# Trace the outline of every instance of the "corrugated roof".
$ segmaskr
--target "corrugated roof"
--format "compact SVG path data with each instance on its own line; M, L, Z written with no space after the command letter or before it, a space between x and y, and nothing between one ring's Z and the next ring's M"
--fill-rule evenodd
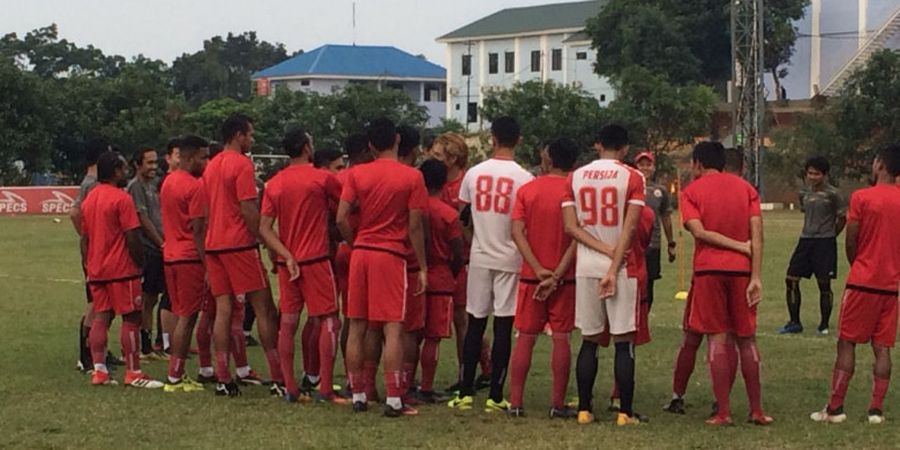
M445 79L446 71L443 67L393 47L389 46L326 45L291 58L254 74L253 78L321 75L387 78L420 78Z
M588 18L596 16L610 0L595 0L570 3L563 3L526 7L504 9L442 36L436 40L441 41L456 40L467 38L529 33L557 29L582 28Z

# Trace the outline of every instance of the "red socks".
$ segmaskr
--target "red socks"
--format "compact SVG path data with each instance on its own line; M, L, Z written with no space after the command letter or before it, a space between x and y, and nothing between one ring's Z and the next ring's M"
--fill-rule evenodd
M214 320L214 315L204 312L200 314L199 321L196 332L196 337L198 350L199 366L202 368L209 367L213 367L211 349L213 324Z
M174 356L176 355L171 355L169 361L167 374L170 382L175 382L183 378L184 372L185 359Z
M402 366L401 375L401 390L402 396L406 396L407 393L412 385L413 381L412 377L415 370L417 363L403 362Z
M126 361L126 369L130 372L138 372L141 370L139 354L140 350L140 314L133 314L137 318L130 318L123 316L120 332L120 337L122 348ZM101 361L105 361L105 355L103 355Z
M371 401L377 398L377 393L375 381L377 373L378 363L374 361L369 361L367 360L363 362L363 382L362 386L367 396ZM352 380L354 391L356 391L356 385Z
M684 333L682 344L677 353L673 379L673 393L681 397L685 395L687 386L695 365L696 355L703 338L702 334Z
M758 349L755 342L751 342L739 346L741 370L747 392L751 414L756 415L764 415L761 405L760 359ZM730 381L733 385L734 380Z
M221 351L216 350L215 354L216 358L216 364L215 369L217 381L220 383L227 383L231 381L231 377L229 369L229 352Z
M286 390L291 394L295 396L299 396L299 389L295 375L294 366L295 344L294 339L298 326L299 318L299 314L282 314L281 317L278 338L278 353L280 356L280 365L284 378Z
M92 324L88 338L92 357L96 367L99 363L105 365L107 348L108 330L109 324L105 320L95 319Z
M552 374L552 384L551 405L557 409L563 409L565 406L565 399L571 367L571 351L568 333L552 333L552 340L551 366Z
M231 327L231 351L233 355L236 367L249 367L246 349L246 341L243 332L243 328L244 308L243 304L238 303L233 305Z
M308 318L303 328L301 336L301 341L303 364L303 368L306 375L316 376L320 375L320 352L319 348L320 332L321 326L319 321Z
M321 394L327 396L333 394L333 381L334 367L340 334L341 326L341 320L336 316L330 316L319 320L317 350L320 364L319 373L321 377L319 390Z
M849 383L853 375L853 372L846 372L840 369L834 368L833 371L832 380L831 397L828 406L829 410L833 411L843 406L845 396L848 389Z
M392 371L384 370L385 385L388 398L400 398L404 394L403 385L403 378L402 371Z
M876 376L874 376L873 381L872 399L869 408L871 410L873 409L883 411L883 402L889 387L889 379Z
M515 344L512 354L510 364L510 402L513 408L521 408L523 405L523 399L524 387L531 362L533 349L538 335L520 332Z
M433 386L439 359L440 339L432 338L426 338L423 344L420 357L422 371L421 390L425 392L434 392Z
M730 397L732 374L734 368L736 368L736 362L732 362L737 358L733 343L722 343L710 341L708 348L708 356L710 372L714 394L718 405L718 416L722 418L730 417Z

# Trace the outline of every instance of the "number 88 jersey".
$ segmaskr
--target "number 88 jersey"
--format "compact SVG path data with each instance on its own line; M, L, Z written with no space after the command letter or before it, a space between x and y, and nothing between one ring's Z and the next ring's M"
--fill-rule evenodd
M617 160L599 159L574 171L569 177L570 189L561 207L574 206L579 223L591 235L608 245L615 246L619 239L623 228L625 211L628 204L645 205L645 182L642 174ZM608 271L612 259L579 243L577 250L576 276L581 277L602 278Z
M521 257L511 235L511 217L517 193L520 187L535 177L514 161L495 157L478 164L467 171L460 187L459 200L470 205L474 232L471 249L470 265L474 267L517 273L521 267Z

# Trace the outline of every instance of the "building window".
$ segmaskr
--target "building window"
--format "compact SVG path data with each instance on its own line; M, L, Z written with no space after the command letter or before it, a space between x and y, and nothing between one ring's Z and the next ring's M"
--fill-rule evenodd
M606 96L605 94L601 94L600 99L601 102L606 102Z
M460 106L462 106L458 103L456 105L455 103L455 108L458 112L460 110Z
M300 84L305 87L308 86L310 86L310 80L304 80L306 79L302 80L301 80Z
M515 70L515 52L505 52L504 62L505 64L505 73L513 73Z
M478 106L476 102L469 102L467 110L467 123L476 123L478 115Z
M541 72L541 51L531 51L531 72Z
M576 55L576 60L587 60L587 52L577 52Z
M489 74L497 74L499 70L498 67L499 63L499 55L496 53L489 53L488 56Z
M558 71L562 70L562 49L553 49L551 55L551 70Z
M424 102L446 102L446 91L443 86L438 83L424 83Z
M463 76L467 76L471 75L471 62L472 58L471 55L466 54L468 55L462 55L462 74Z
M385 87L389 89L401 90L405 90L404 89L403 83L399 82L391 81L389 81L385 83Z

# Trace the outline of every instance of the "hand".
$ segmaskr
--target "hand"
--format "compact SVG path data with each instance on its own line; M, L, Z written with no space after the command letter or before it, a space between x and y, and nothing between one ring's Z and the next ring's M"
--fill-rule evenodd
M668 252L668 259L669 263L671 263L675 262L676 258L676 247L673 245L669 245L667 250Z
M418 274L418 290L414 292L414 296L418 296L424 294L427 289L427 270L420 270Z
M554 276L554 274L551 270L541 267L540 269L536 271L536 276L537 276L539 280L543 281Z
M605 300L614 296L615 296L617 287L617 280L616 273L609 273L599 281L599 296L601 300Z
M535 300L543 302L556 290L559 284L555 277L551 277L544 280L540 282L533 296Z
M747 289L747 298L748 304L751 308L761 302L762 296L762 284L760 278L756 277L752 277Z
M285 263L290 276L290 281L294 281L300 278L300 271L298 263L292 258L289 258Z
M751 243L749 240L744 242L741 245L741 253L745 255L745 256L752 257L752 250Z

